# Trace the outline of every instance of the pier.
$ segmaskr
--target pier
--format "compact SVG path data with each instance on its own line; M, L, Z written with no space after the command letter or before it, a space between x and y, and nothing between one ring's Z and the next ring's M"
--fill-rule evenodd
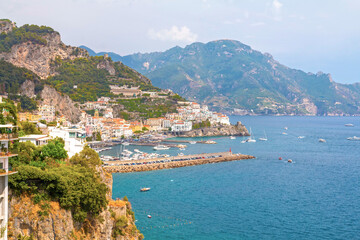
M251 159L255 158L254 156L241 154L234 154L231 152L221 152L217 153L209 153L189 155L166 157L167 158L145 159L140 160L118 161L110 161L104 164L104 169L111 173L120 173L133 172L150 171L164 169L183 167L190 166L212 163L216 163L223 162L240 160Z

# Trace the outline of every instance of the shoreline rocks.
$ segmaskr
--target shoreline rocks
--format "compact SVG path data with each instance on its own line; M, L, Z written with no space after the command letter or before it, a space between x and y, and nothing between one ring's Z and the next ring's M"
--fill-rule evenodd
M177 137L197 137L218 136L250 136L250 135L246 127L245 127L240 121L235 124L237 125L224 125L216 126L205 128L194 129L190 131L184 132L182 132L170 133Z

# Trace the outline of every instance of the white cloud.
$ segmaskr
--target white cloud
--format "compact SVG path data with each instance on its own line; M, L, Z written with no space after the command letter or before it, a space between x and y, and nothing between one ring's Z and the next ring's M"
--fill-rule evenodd
M186 26L179 27L175 26L173 26L169 29L164 29L157 31L153 30L155 29L150 29L148 30L148 34L151 39L165 41L172 41L191 42L195 42L197 39L197 34L191 32L189 28Z
M277 0L274 0L272 4L272 5L275 9L280 10L282 8L283 4Z
M283 5L279 0L275 0L272 2L272 6L274 18L275 21L281 21L282 19L281 12L281 8L282 10Z

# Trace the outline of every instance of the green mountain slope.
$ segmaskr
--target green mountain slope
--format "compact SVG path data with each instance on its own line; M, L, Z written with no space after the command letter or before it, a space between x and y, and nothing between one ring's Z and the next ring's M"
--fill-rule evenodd
M237 41L229 40L220 40L207 43L194 43L183 48L175 47L164 52L159 52L144 54L135 54L117 58L127 65L135 69L149 78L156 87L168 88L190 99L207 104L213 109L242 114L250 113L263 114L296 114L329 115L360 114L360 93L358 84L348 85L336 83L332 80L330 75L322 73L314 74L289 68L274 60L270 54L264 54L251 48Z
M141 90L146 91L161 92L162 90L153 86L150 80L136 71L120 62L115 62L108 56L89 56L88 52L80 48L65 45L61 40L59 33L48 27L32 25L26 25L19 27L9 20L2 19L0 25L0 93L8 94L9 98L20 101L23 110L36 110L38 104L54 104L58 113L63 114L74 122L78 121L81 113L76 102L96 101L100 97L114 97L113 101L117 103L114 107L114 115L130 119L144 118L158 116L162 116L168 112L175 112L177 100L182 98L172 93L166 92L166 97L155 100L145 95L136 99L118 99L119 95L115 96L110 91L110 85L124 86L139 86Z

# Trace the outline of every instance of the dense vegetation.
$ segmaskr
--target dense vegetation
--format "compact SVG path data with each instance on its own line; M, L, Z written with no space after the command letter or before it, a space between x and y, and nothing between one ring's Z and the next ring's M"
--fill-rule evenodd
M61 207L72 211L74 220L81 222L85 220L88 216L97 216L107 204L106 193L108 190L105 184L101 182L96 172L94 167L101 163L97 153L88 147L85 147L81 153L74 156L70 159L70 162L66 161L67 156L63 142L59 139L51 140L46 146L38 147L29 142L23 143L19 143L18 149L19 153L18 157L11 159L11 163L18 173L9 177L9 184L16 194L28 193L32 195L35 203L39 203L42 206L46 205L49 200L55 201L59 201ZM41 216L49 214L46 208L37 213Z
M130 118L130 116L127 112L137 112L140 114L139 117L144 118L162 117L167 113L172 113L176 112L176 101L168 99L160 99L140 98L135 99L119 99L118 102L120 105L124 106L125 111L120 112L120 116L126 120Z
M207 121L203 121L199 123L193 123L193 124L192 128L195 129L202 128L211 127L211 124L209 120L205 120Z
M21 68L14 66L14 65L3 60L0 60L0 91L3 95L3 93L7 93L10 95L14 95L18 93L20 89L20 86L27 80L33 80L35 83L35 92L37 93L42 90L44 84L40 83L39 78L36 74L31 71L26 69L27 68Z
M158 91L159 89L152 86L149 80L143 77L139 74L121 63L113 63L109 57L105 59L102 55L97 57L83 58L77 58L73 60L63 60L57 57L52 63L52 65L58 74L49 78L48 82L52 85L59 91L67 94L74 100L79 102L94 101L99 97L105 96L112 97L115 96L110 93L110 85L116 85L120 86L124 85L133 86L139 86L143 90L153 90ZM106 69L100 69L98 66L102 64L109 64L115 68L115 75L111 75Z
M47 41L42 37L45 35L54 32L52 28L44 26L30 25L27 24L23 26L18 28L17 27L13 28L13 30L7 34L5 33L1 33L0 36L0 52L8 52L10 51L12 46L18 44L19 44L30 41L31 42L42 45L46 45Z
M7 99L3 99L2 101L4 102L0 103L0 124L9 124L16 125L17 121L17 112L16 108L14 104L11 100ZM0 130L3 131L3 129Z

